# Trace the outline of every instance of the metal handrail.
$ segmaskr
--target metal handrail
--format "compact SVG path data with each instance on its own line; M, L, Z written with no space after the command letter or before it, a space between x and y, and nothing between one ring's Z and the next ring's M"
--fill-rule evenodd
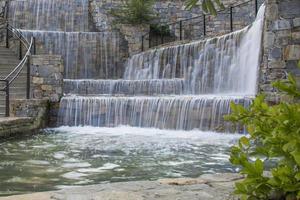
M163 23L162 22L161 27L166 26L179 25L180 29L180 35L179 37L181 41L182 39L182 28L183 22L185 22L190 21L196 19L203 18L203 35L205 38L206 34L206 17L209 16L213 16L210 14L203 13L198 16L197 16L190 18L179 20L175 22L169 23ZM217 13L222 13L223 15L225 10L226 13L225 14L230 14L230 32L234 31L233 30L233 15L233 9L250 3L254 1L254 5L255 13L256 15L258 11L258 0L249 0L242 3L231 5L228 7L217 11ZM149 48L154 47L150 45L151 38L150 40L150 30L149 32L141 36L142 38L142 46L141 50L144 51L144 40L148 35L149 39ZM165 44L163 37L162 35L161 38L161 44Z
M25 37L19 30L8 24L7 20L5 23L0 24L0 26L5 26L6 32L6 48L9 48L9 38L10 40L9 32L11 32L13 38L19 40L20 42L19 51L20 49L20 54L19 56L21 59L20 63L3 79L0 79L0 82L4 82L5 86L1 88L0 87L0 91L2 91L6 93L6 103L5 116L8 117L9 115L9 108L10 100L9 96L10 92L10 85L18 78L24 67L27 62L27 79L26 94L26 98L29 99L30 97L30 55L35 54L35 52L31 52L35 49L35 41L34 37L30 37L30 43ZM22 46L24 46L26 50L26 54L22 57Z

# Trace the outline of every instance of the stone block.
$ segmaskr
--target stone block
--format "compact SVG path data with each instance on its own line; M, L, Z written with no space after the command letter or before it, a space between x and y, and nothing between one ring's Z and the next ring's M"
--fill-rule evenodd
M53 90L53 87L50 85L42 85L41 88L43 90L49 91Z
M280 30L284 30L291 29L291 25L290 21L285 19L280 19L282 20L277 20L273 22L271 30L276 31Z
M43 84L44 80L43 78L39 77L32 77L32 83L35 84Z
M296 27L300 27L300 18L297 18L293 19L293 26ZM300 10L300 7L299 8ZM300 12L300 11L299 10L299 12Z
M265 48L269 48L268 49L272 47L273 47L275 39L275 34L272 32L266 32L264 38L264 44Z
M284 18L291 18L300 17L300 14L299 10L300 6L300 1L298 0L281 0L277 3L279 3L279 7L278 5L279 11L279 15Z
M300 44L300 31L298 32L293 32L291 35L292 40L293 44Z
M271 49L269 53L269 60L277 60L281 59L282 55L282 49L280 48L274 47L276 48Z
M286 64L286 69L288 73L291 73L296 76L300 76L300 70L297 65L298 63L298 61L296 60L292 61L287 61Z
M284 50L284 59L287 60L299 60L300 58L300 45L291 45L287 46Z
M280 60L278 61L270 61L268 64L268 68L270 68L273 69L271 68L281 69L286 67L286 63L284 61Z

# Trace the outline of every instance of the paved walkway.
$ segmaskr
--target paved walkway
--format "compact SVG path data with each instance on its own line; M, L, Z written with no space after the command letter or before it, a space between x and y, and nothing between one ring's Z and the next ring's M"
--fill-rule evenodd
M132 182L112 183L70 188L57 191L20 195L0 198L0 200L75 200L151 200L155 199L164 200L233 200L235 199L232 194L233 190L234 182L243 178L239 175L235 174L220 174L218 175L203 175L196 179L182 178L184 179L165 179L157 181L142 181Z

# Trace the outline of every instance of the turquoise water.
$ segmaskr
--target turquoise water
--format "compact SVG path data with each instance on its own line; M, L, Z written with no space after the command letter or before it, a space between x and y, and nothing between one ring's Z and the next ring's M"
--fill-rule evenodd
M126 127L106 128L84 127L60 127L60 128L44 130L41 134L12 140L0 141L0 195L6 195L40 191L54 190L76 185L86 185L109 182L144 180L154 180L166 177L196 177L204 173L231 172L236 171L228 161L230 148L240 136L232 134L219 134L210 132L190 131L174 131Z

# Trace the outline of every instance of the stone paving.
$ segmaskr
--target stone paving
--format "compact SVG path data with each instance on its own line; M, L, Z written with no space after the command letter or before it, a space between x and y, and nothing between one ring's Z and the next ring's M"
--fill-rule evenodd
M165 200L235 200L239 198L233 196L233 192L234 182L243 179L239 174L206 174L194 179L190 178L170 179L164 179L156 181L145 181L129 182L111 183L88 186L76 187L55 191L12 196L0 198L0 200L48 200L52 199L59 200L150 200L154 199Z

